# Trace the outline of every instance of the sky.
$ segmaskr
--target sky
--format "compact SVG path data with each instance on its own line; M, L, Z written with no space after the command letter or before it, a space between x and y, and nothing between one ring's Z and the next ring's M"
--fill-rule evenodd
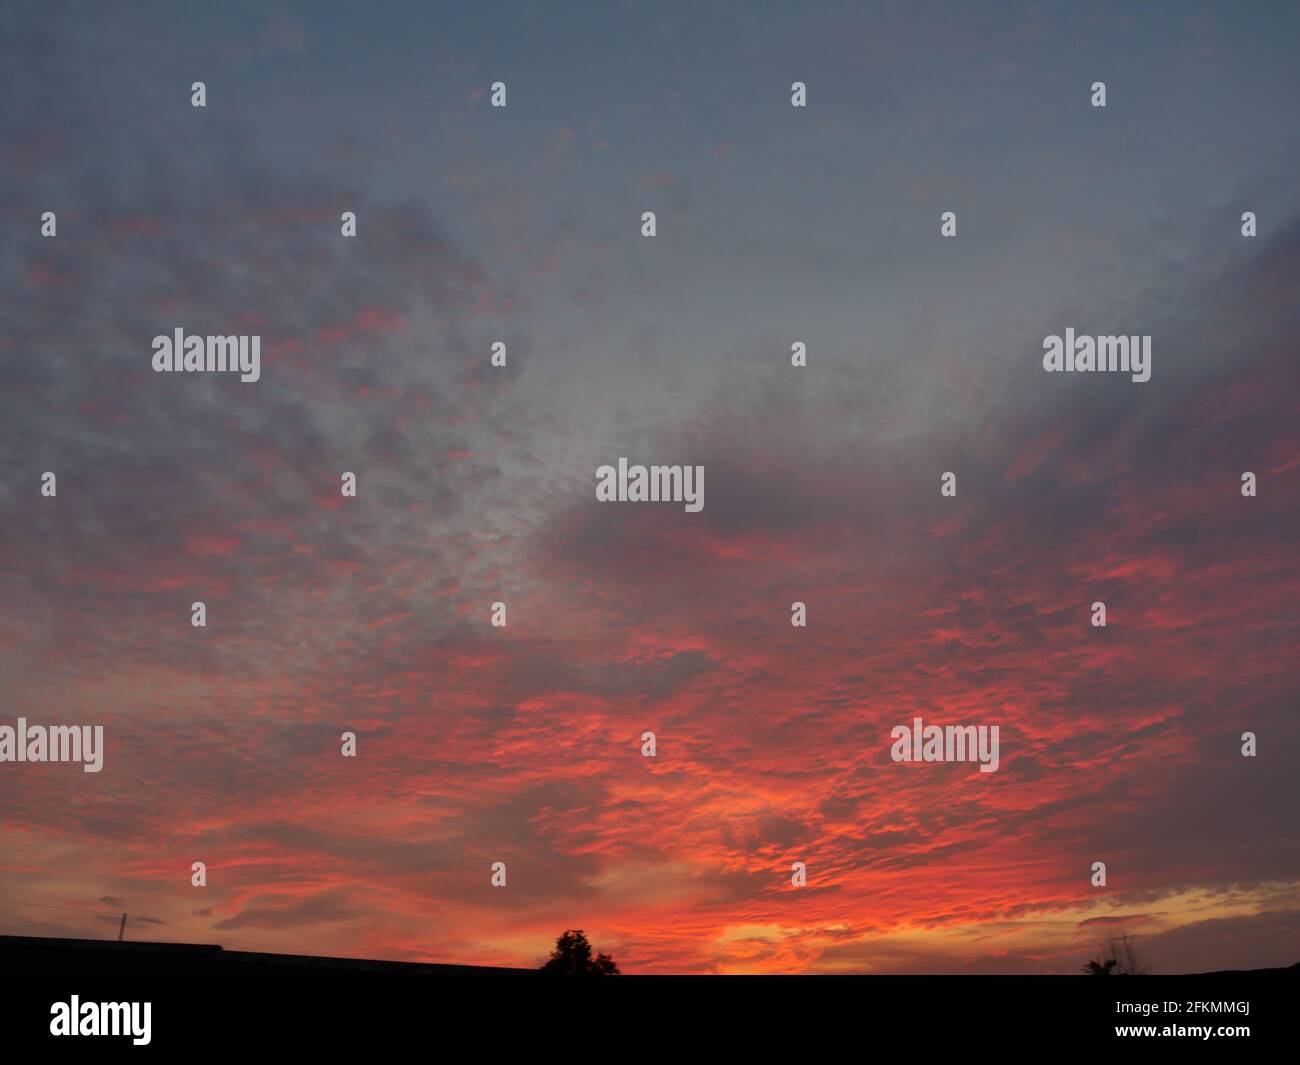
M493 965L539 965L561 930L581 927L629 973L1071 973L1113 932L1133 936L1157 972L1266 967L1300 962L1300 833L1297 828L1300 239L1298 9L1290 4L745 3L5 4L0 24L0 721L104 726L104 766L0 763L0 933L112 938L125 911L129 938L220 943L235 949ZM596 468L619 460L705 467L704 509L598 501ZM186 332L261 336L261 378L152 372L153 336ZM1044 373L1043 338L1065 332L1151 336L1152 375ZM1000 767L893 761L890 730L913 722L999 726Z

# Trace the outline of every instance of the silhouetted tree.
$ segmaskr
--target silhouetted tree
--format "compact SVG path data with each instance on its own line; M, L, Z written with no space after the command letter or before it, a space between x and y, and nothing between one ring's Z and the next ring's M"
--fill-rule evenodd
M610 956L602 952L593 959L591 946L582 929L565 931L557 940L550 958L542 967L542 972L566 975L619 975L619 969Z
M1083 968L1083 972L1090 975L1145 975L1149 973L1149 967L1142 955L1126 935L1112 936L1101 946L1099 956L1088 961Z

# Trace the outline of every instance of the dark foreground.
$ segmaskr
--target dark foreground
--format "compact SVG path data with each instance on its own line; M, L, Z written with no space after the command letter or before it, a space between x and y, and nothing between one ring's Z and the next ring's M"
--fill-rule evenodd
M173 1056L192 1050L366 1050L390 1057L414 1043L437 1057L464 1052L494 1060L502 1051L609 1057L630 1051L670 1059L758 1052L783 1058L822 1057L836 1045L863 1053L962 1049L981 1056L1008 1048L1052 1052L1129 1044L1133 1057L1171 1052L1240 1061L1292 1042L1300 968L1160 977L626 977L597 981L545 976L530 970L257 954L205 946L0 937L0 967L7 990L0 998L0 1057L18 1049L87 1055ZM138 1045L130 1035L50 1034L58 1010L122 1003L149 1004L148 1044Z

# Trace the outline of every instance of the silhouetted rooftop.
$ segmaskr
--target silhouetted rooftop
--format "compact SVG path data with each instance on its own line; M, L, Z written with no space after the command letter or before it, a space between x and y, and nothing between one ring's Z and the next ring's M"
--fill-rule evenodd
M150 958L163 962L209 962L223 966L284 967L298 971L313 970L389 973L403 975L512 975L535 974L538 970L532 969L436 963L408 962L240 951L230 951L217 944L193 944L138 941L118 941L0 935L0 953L10 955L17 953L50 957L65 951L69 959L80 954L80 961L99 964L114 958L122 960L130 959L131 964L147 964Z

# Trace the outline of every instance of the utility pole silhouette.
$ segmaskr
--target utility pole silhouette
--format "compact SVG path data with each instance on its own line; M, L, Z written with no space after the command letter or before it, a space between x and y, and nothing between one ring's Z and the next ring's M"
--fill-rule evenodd
M122 915L121 921L119 929L118 942L122 942L127 918L125 911Z

